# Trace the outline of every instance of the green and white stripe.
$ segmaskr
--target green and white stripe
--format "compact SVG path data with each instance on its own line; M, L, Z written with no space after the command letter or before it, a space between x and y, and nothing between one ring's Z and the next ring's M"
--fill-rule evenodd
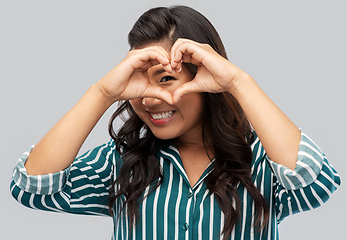
M116 215L112 216L115 222L114 234L111 239L164 239L209 240L222 238L221 232L224 225L224 215L219 208L215 195L207 190L205 179L213 169L213 164L209 165L195 186L191 187L180 158L178 150L172 145L168 145L156 153L164 174L163 183L153 192L146 197L139 207L140 216L135 227L131 227L126 211L120 212L124 199L116 199L115 204ZM258 232L253 228L254 220L254 205L251 197L242 184L238 184L238 191L241 201L241 218L229 239L243 239L278 239L278 223L289 215L313 209L327 201L333 192L340 185L340 178L317 145L303 133L302 134L296 170L292 171L288 168L273 162L268 158L258 138L250 145L253 151L252 178L254 183L266 200L270 208L270 216L268 228ZM109 192L111 185L120 170L122 162L120 154L116 151L114 141L112 140L107 143L89 151L76 159L70 167L60 172L39 176L28 176L24 164L31 151L25 152L16 165L11 184L11 193L16 200L29 208L60 212L67 212L77 214L109 215L108 208ZM148 193L148 188L144 192L145 197Z

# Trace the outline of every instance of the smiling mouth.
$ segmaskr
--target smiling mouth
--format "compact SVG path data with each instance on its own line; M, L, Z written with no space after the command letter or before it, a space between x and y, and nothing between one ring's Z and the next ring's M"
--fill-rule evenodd
M174 113L174 111L170 110L170 111L158 113L149 113L154 120L160 120L172 117Z

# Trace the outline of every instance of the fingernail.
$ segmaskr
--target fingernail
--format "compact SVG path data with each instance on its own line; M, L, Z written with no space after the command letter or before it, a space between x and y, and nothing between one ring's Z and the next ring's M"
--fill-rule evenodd
M165 69L165 71L170 72L170 73L174 71L173 70L170 64L168 64L162 67L166 68Z
M171 66L174 66L175 63L172 61L170 63Z

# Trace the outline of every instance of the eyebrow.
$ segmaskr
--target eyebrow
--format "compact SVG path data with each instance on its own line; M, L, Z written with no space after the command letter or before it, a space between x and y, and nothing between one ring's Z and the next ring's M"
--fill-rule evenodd
M156 71L152 74L153 76L154 77L165 72L166 71L162 68Z

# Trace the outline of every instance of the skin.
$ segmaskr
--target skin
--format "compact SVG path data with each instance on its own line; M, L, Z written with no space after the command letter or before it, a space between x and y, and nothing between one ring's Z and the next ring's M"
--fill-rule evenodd
M221 92L228 91L236 98L251 123L271 160L294 170L296 166L297 155L299 148L301 136L301 132L296 126L271 100L261 89L257 84L252 77L247 74L233 64L216 53L209 45L196 43L190 40L182 39L178 39L173 46L170 53L172 69L181 68L181 59L185 62L189 62L199 66L198 72L196 76L193 80L178 88L173 95L174 102L178 101L181 96L194 92Z
M174 139L173 142L179 151L183 165L185 169L190 182L192 186L196 183L210 162L210 160L203 145L202 138L202 124L203 102L201 94L195 92L184 96L177 102L171 105L161 99L153 98L139 98L130 100L131 105L136 113L151 130L155 136L161 139ZM172 94L179 87L191 81L193 77L184 67L181 71L174 71L170 73L163 71L161 64L148 69L148 77L150 82L163 88ZM157 124L149 114L150 113L157 114L169 111L174 111L173 116L164 119L165 123ZM208 155L213 156L210 150ZM155 73L162 72L159 74Z
M192 185L197 181L209 162L206 152L203 147L201 136L201 125L199 119L202 104L199 96L199 92L210 92L214 93L227 91L234 95L246 114L260 139L270 159L291 169L295 169L301 134L300 131L290 120L269 98L256 83L253 78L215 52L209 45L201 44L185 39L178 39L170 50L165 49L165 44L156 44L133 50L113 69L104 77L90 88L74 107L61 119L52 128L37 144L32 151L25 165L28 173L32 175L40 175L63 170L72 163L85 139L103 114L113 103L122 100L130 100L140 118L144 120L156 135L161 138L175 138L175 144L179 149L184 166ZM176 110L176 115L172 121L174 128L171 123L166 126L152 126L144 111L153 110ZM158 83L158 77L153 79L152 71L156 71L160 67L166 71L160 76L168 75L175 76L178 80L171 83ZM197 74L192 80L182 68L181 61L196 64L199 68ZM193 101L197 110L188 117L189 104L185 104L189 99Z
M172 139L177 138L181 139L192 138L201 138L202 126L201 128L202 123L201 119L203 107L202 102L202 98L200 93L192 93L183 97L182 97L180 101L174 104L169 104L161 99L153 98L139 98L130 100L131 105L136 113L152 131L157 138L164 139ZM191 74L186 70L179 72L175 72L169 73L165 71L159 75L155 75L156 71L163 69L161 65L157 65L148 69L148 74L150 82L161 87L166 90L171 94L180 86L192 80ZM149 113L160 113L170 111L174 111L173 117L167 118L171 121L159 125L152 122Z

